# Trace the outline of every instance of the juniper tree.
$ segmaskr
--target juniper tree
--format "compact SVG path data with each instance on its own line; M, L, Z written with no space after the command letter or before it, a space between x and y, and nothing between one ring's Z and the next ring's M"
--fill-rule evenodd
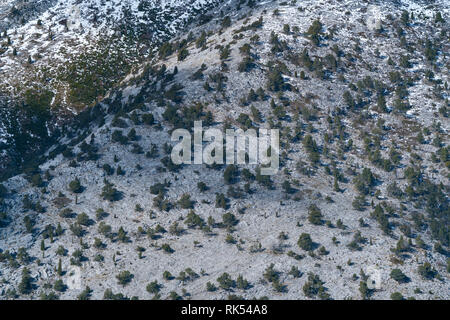
M309 272L307 281L302 288L304 295L310 298L314 298L315 296L319 296L319 298L324 299L329 299L329 295L326 292L326 288L323 286L324 282L320 279L318 275Z
M319 19L316 20L315 19L306 32L310 39L312 43L319 47L320 44L320 36L322 29L323 26Z
M445 21L440 11L438 11L435 16L435 23L445 23Z
M62 276L63 273L62 268L62 262L61 257L58 262L57 272L58 276Z
M297 243L300 248L306 251L312 251L314 246L313 247L313 242L310 235L306 233L302 233L299 238Z
M323 224L321 210L314 204L313 204L309 206L308 211L308 221L313 224L315 225L319 225Z
M42 252L42 256L44 259L44 254L46 249L45 242L42 238L40 248Z
M437 273L437 271L433 268L429 262L425 262L424 264L419 266L417 270L418 270L419 275L424 279L426 280L430 280L436 277Z
M289 272L288 273L288 274L293 276L295 278L299 278L301 276L301 272L299 271L298 267L294 266L292 266Z
M67 287L63 282L61 279L59 279L55 281L54 285L54 289L59 292L64 292L67 288Z
M219 282L220 287L224 289L225 290L229 290L234 287L235 287L235 282L228 273L224 273L219 277L217 279L218 284Z
M156 280L154 281L149 283L146 287L147 292L154 294L157 294L160 290L161 286Z
M209 292L213 292L217 290L217 287L213 284L211 282L207 282L206 285L206 290Z
M22 271L22 277L21 281L18 286L18 289L19 293L24 294L29 294L33 290L33 286L32 283L33 279L30 274L31 274L29 269L28 268L24 268Z
M129 236L128 238L127 233L122 226L121 226L118 231L117 234L117 239L122 242L124 243L129 241Z
M119 200L120 196L120 192L115 188L113 184L108 181L109 180L104 179L104 186L102 189L101 197L105 200L107 200L111 202Z
M390 277L399 283L404 283L408 282L409 279L408 278L400 269L393 269L392 271L391 269Z
M359 288L360 293L363 300L365 300L369 298L371 293L371 291L368 287L366 281L360 281Z
M398 292L395 292L390 295L391 300L404 300L404 298L402 294Z
M86 286L86 287L77 297L78 300L89 300L93 291L89 286Z
M134 277L135 276L128 271L121 271L120 273L116 275L116 279L118 280L118 284L122 285L124 287L129 284Z

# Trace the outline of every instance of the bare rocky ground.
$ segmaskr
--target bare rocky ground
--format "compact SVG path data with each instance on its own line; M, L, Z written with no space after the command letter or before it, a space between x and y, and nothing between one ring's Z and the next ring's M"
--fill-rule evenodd
M397 292L405 298L426 299L449 299L448 220L449 169L448 142L448 5L443 2L427 5L417 2L372 2L363 5L356 1L322 1L268 2L249 8L244 5L231 18L230 27L223 16L203 26L191 29L193 35L181 34L171 41L171 48L138 68L94 108L101 111L86 126L67 132L48 153L48 160L36 169L2 182L6 190L2 209L6 214L0 233L0 297L28 299L76 299L88 285L93 299L112 298L104 292L110 288L117 298L250 299L258 298L281 299L389 299ZM223 128L225 123L246 129L243 113L248 115L252 127L280 127L282 165L278 174L270 177L274 187L268 188L261 179L246 181L243 168L255 173L255 166L238 166L238 173L230 184L224 180L224 167L216 169L201 165L187 165L175 170L164 164L165 143L171 144L170 131L181 122L206 118L206 111L212 112L214 127ZM122 195L110 202L101 195L106 178ZM366 167L376 178L361 189L355 181ZM125 137L133 128L137 135L123 144L112 140L113 132L119 129ZM313 248L305 250L299 247L298 241L301 234L310 234ZM83 227L84 235L73 231L82 212L91 219ZM170 182L161 196L150 193L152 185ZM199 102L204 106L203 113L192 111L181 114L183 108ZM321 23L316 45L310 27L317 18ZM409 280L403 282L394 280L391 271L399 268ZM191 209L195 212L198 224L190 228L185 221ZM116 170L119 165L126 173L108 175L103 168L106 163ZM52 239L44 237L47 225L63 228L61 235L54 229ZM264 98L248 98L250 89L256 91L260 86L264 91ZM115 276L127 270L133 275L121 285ZM173 204L170 210L154 202L159 196ZM217 194L224 194L229 203L223 208L217 202ZM77 194L68 185L77 178L82 187ZM317 222L311 217L312 204L322 213ZM184 194L189 194L193 207L178 202ZM431 40L432 60L426 58L426 40ZM155 280L160 284L158 290L147 291L147 285ZM24 267L30 271L29 291L23 275ZM307 48L312 66L299 56ZM102 223L111 226L111 235L98 229ZM155 122L145 124L143 114L154 115ZM229 274L235 283L217 280L225 273ZM159 152L153 157L146 155L154 143ZM243 189L241 197L230 192L230 186ZM72 254L81 249L83 259L79 264ZM227 217L232 213L238 223L227 226ZM250 65L243 71L241 61L250 56ZM33 221L32 231L26 229L26 215ZM56 279L61 279L67 288L54 287ZM381 110L378 96L384 96L386 108ZM407 10L409 22L402 22L402 10ZM73 210L72 218L60 214L67 209ZM169 114L170 106L175 106L179 116ZM253 105L261 114L260 120L250 109ZM172 232L176 221L184 231ZM173 279L163 278L165 270L173 274ZM168 231L153 234L158 225ZM198 182L204 182L208 188L201 192ZM239 275L248 281L248 286L237 280ZM204 41L198 40L204 30L208 31ZM52 152L64 145L65 153ZM308 146L309 136L318 146ZM99 218L97 209L103 209L105 216ZM393 182L401 194L395 197ZM101 240L102 246L94 245L96 237ZM310 281L315 274L323 281ZM443 16L443 22L436 18L437 11ZM244 192L247 182L251 192ZM397 162L395 151L402 157ZM346 91L354 100L346 99ZM184 86L175 90L175 83Z

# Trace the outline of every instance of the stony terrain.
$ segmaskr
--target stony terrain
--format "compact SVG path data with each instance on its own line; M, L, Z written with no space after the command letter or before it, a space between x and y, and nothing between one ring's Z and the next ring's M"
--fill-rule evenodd
M330 1L229 1L227 11L205 23L174 34L141 61L134 61L128 73L91 104L76 102L72 108L77 115L65 125L38 163L27 166L22 173L3 181L0 187L0 293L1 299L241 299L450 299L449 227L449 143L448 96L449 8L445 0L429 4L419 1ZM280 170L276 176L260 176L258 166L174 165L169 159L171 148L170 133L175 128L191 128L194 119L216 128L280 128Z

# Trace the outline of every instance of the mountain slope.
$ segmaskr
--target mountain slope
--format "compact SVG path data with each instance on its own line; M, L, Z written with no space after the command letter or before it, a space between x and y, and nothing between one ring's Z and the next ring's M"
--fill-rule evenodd
M299 299L390 298L393 293L418 299L449 299L449 195L448 46L448 4L439 1L429 8L418 2L375 2L368 7L356 1L274 2L244 5L229 15L190 29L191 34L182 33L160 47L153 58L139 64L95 106L81 113L48 151L44 163L4 182L0 236L2 275L2 298L76 298L89 285L92 298L118 299L128 297L232 299L243 298ZM191 128L194 119L215 128L280 128L280 171L269 179L259 176L257 165L231 167L199 165L174 166L169 159L172 129L182 127ZM24 292L23 268L29 268L35 288ZM60 278L68 288L59 292L54 279ZM58 276L58 260L63 272Z
M231 2L224 4L216 0L154 1L38 1L29 2L15 1L8 2L0 12L4 25L0 25L0 94L6 98L2 100L1 110L9 110L0 117L0 131L7 132L1 136L4 141L9 136L7 143L2 145L2 158L0 158L0 177L9 176L8 172L15 172L15 166L27 162L29 157L48 145L49 136L57 135L61 125L81 111L103 99L109 90L118 84L134 65L148 58L159 45L190 24L204 23L218 10L225 10ZM48 127L47 132L30 132L19 118L9 119L6 113L21 113L17 105L25 104L27 109L44 111L45 115L36 121L33 125ZM11 140L27 141L25 149L32 152L24 153L16 149Z

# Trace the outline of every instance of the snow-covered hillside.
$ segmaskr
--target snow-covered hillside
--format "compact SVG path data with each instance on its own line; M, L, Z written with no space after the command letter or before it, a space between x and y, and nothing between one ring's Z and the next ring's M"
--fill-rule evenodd
M450 299L450 186L449 55L449 5L447 1L420 1L296 0L292 1L226 1L202 13L179 1L159 2L155 20L149 21L136 3L118 1L116 13L109 15L110 2L79 2L81 20L59 22L70 13L64 4L46 10L56 12L40 22L33 20L9 33L11 43L18 45L17 56L5 52L0 58L17 83L6 82L4 100L4 136L9 143L23 149L37 142L47 143L43 153L33 153L27 166L0 184L0 299L201 299ZM275 176L262 176L257 165L175 165L171 159L171 131L179 127L190 129L196 119L217 130L275 128L280 130L280 169ZM194 2L203 9L215 3L207 1ZM25 104L13 104L22 93ZM44 40L50 26L53 40ZM38 55L40 46L51 58ZM31 62L22 52L29 47ZM131 16L123 13L129 3ZM13 121L20 115L21 125Z
M2 109L14 108L17 103L33 104L38 110L42 106L50 110L50 114L39 120L45 121L50 135L54 133L54 129L75 114L101 100L132 68L150 57L157 47L164 41L168 40L189 24L196 25L206 22L218 15L218 11L230 5L233 1L224 2L216 0L189 0L181 1L169 0L115 1L85 0L54 1L36 0L34 1L3 1L0 12L0 94L6 98L2 105ZM33 139L36 134L18 124L19 128L10 128L19 119L8 119L6 114L15 114L20 111L3 111L0 120L0 130L3 142L9 136L20 133L26 141L34 141L27 149L33 152L41 146L40 140L47 140L46 136ZM20 154L13 145L2 144L0 163L0 170L4 170L4 164L12 162L21 163Z
M0 29L3 36L3 44L0 59L0 73L2 80L2 89L14 94L20 94L20 85L27 81L31 84L49 87L56 93L58 84L53 83L58 72L58 67L85 52L95 51L106 41L111 40L115 43L108 43L108 48L129 47L123 50L140 50L134 53L142 59L147 57L153 46L171 37L195 18L205 13L221 1L215 0L194 0L178 1L172 0L160 1L152 0L148 1L122 0L106 1L97 0L81 1L76 0L64 1L60 0L54 3L46 10L33 19L26 21L23 25ZM38 79L43 69L51 73L46 79ZM60 101L66 106L70 106L70 102ZM27 4L25 12L32 10ZM21 12L18 8L19 13L14 14L20 16ZM35 1L38 5L42 1Z

